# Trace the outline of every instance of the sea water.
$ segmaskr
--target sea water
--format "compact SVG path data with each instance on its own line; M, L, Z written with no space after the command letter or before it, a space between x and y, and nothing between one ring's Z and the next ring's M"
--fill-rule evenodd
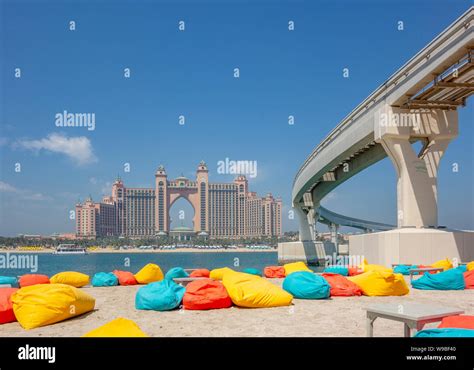
M0 276L18 276L30 273L44 274L50 276L63 271L78 271L91 276L98 272L110 272L114 270L125 270L135 273L148 263L156 263L165 272L173 267L194 268L205 268L210 269L224 267L229 267L235 270L240 271L246 268L257 268L263 272L264 267L278 264L278 257L277 252L194 252L167 252L151 253L142 252L138 253L92 253L83 255L39 253L12 253L10 254L34 256L37 262L34 271L19 264L13 268L0 268Z

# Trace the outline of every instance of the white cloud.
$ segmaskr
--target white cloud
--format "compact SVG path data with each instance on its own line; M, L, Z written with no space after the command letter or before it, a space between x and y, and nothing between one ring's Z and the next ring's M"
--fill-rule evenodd
M18 193L19 191L18 189L13 186L2 181L0 181L0 192L7 192Z
M93 152L93 149L90 141L86 136L74 137L67 137L61 134L53 133L44 138L37 140L21 140L18 142L19 146L29 150L37 151L44 150L65 155L73 160L79 165L84 165L98 161Z
M47 196L43 194L24 189L20 189L2 181L0 181L0 192L8 193L12 193L18 197L23 200L31 200L38 201L51 200L51 197Z

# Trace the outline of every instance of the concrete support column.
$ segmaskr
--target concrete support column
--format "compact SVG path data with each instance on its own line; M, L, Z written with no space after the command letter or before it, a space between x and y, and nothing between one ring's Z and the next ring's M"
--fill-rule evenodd
M299 219L299 237L300 241L308 241L312 240L312 230L308 222L308 218L306 212L300 207L296 206L293 208Z
M395 167L397 174L397 212L398 227L414 227L418 228L438 226L437 196L437 175L440 161L450 141L457 136L457 131L458 120L456 111L431 110L427 111L412 111L402 110L390 107L386 107L389 117L398 117L383 121L379 120L379 127L375 129L376 140L381 143ZM422 151L416 154L411 143L420 139L424 144Z
M331 234L331 242L334 243L335 249L336 249L336 253L339 254L338 235L338 233L339 225L333 223L332 222L330 226Z
M317 236L317 232L316 225L318 218L318 214L314 208L310 208L307 214L307 216L308 224L310 229L311 235L311 240L315 241Z

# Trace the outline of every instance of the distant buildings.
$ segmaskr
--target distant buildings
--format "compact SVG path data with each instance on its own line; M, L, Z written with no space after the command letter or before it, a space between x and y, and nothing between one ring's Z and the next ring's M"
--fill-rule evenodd
M231 238L273 236L282 236L282 201L269 194L261 198L254 192L249 191L246 176L239 176L231 183L213 183L209 182L207 165L202 161L197 168L195 180L179 177L170 181L163 166L159 166L155 174L155 188L127 188L120 178L112 184L112 194L103 198L102 202L98 203L89 198L83 203L76 204L76 236L81 237L114 236L141 237L150 237L170 234L170 223L169 210L176 200L182 197L188 200L194 208L193 231L198 235L214 238Z

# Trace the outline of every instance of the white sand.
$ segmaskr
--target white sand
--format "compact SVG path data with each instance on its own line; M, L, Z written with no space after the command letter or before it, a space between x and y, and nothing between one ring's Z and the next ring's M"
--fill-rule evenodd
M118 317L123 317L133 320L149 335L163 337L171 336L186 337L207 336L212 337L263 336L291 337L298 336L366 336L364 307L371 304L391 302L395 303L412 302L454 307L464 310L466 314L474 315L474 290L452 291L424 291L412 289L408 295L400 297L335 297L325 300L294 300L293 306L262 309L247 309L234 307L227 309L204 311L175 310L166 312L144 311L136 310L134 306L135 294L140 286L120 286L103 288L83 288L84 291L96 298L96 309L90 313L52 325L31 330L23 330L18 322L0 325L0 337L19 336L81 336L89 331ZM403 336L403 323L378 318L374 325L374 336ZM280 285L283 279L272 279L274 283ZM426 328L436 327L437 323L426 325Z

